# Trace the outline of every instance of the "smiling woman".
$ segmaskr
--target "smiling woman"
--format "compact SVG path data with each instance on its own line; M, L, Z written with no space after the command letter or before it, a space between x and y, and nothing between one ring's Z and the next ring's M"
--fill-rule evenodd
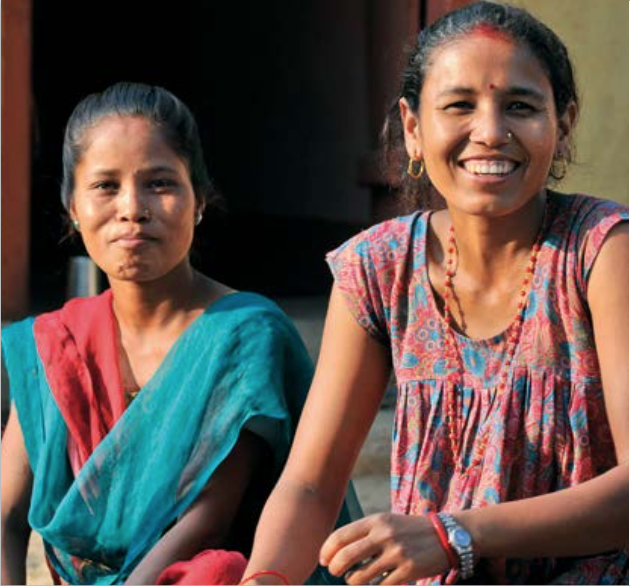
M477 2L444 16L420 33L384 133L389 161L405 171L405 195L415 206L412 214L371 227L329 254L328 260L335 279L318 366L288 463L263 512L247 574L254 574L250 583L274 583L257 571L270 568L287 575L292 583L301 581L317 559L350 584L457 583L627 583L628 485L628 209L620 205L581 194L562 195L549 188L571 158L571 139L579 107L571 63L559 37L525 11L493 2ZM398 390L391 463L392 512L369 516L330 533L352 466L380 403L392 366ZM444 209L425 209L436 193Z
M2 331L2 356L10 380L11 412L2 443L2 584L24 584L26 545L32 527L42 535L51 569L67 584L238 583L244 568L261 506L282 467L312 374L312 365L297 331L277 306L259 295L235 291L196 271L188 260L191 242L213 189L203 160L196 124L186 105L164 89L137 84L117 84L80 102L68 122L64 141L62 200L93 261L107 274L111 288L98 297L73 300L57 311L11 325Z
M551 83L542 65L527 46L502 36L490 37L474 29L465 38L453 41L435 50L432 66L426 74L417 112L404 97L400 103L407 148L415 160L423 160L433 185L447 200L448 206L475 215L503 216L520 208L540 192L540 186L545 184L554 156L565 149L578 108L574 103L559 117L556 111Z

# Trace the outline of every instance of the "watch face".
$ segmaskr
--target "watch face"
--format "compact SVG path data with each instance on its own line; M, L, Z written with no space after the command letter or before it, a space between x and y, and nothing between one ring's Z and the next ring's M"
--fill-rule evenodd
M453 532L453 546L458 547L465 548L471 546L472 542L471 536L467 531L463 529L458 527Z

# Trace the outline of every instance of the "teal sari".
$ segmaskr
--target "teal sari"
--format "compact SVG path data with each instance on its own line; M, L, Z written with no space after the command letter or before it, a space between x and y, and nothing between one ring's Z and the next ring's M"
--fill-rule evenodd
M3 359L9 376L12 404L17 410L34 479L28 520L33 529L42 535L50 564L64 581L73 584L121 584L154 545L196 499L216 469L232 450L244 429L264 439L274 457L269 464L270 488L282 470L313 373L312 364L296 329L276 305L259 295L237 292L215 302L181 334L160 367L95 448L76 475L68 459L68 426L51 391L47 375L51 367L42 363L34 333L34 319L28 319L5 328L2 334ZM342 525L361 514L351 488L338 523ZM311 578L312 583L336 583L321 567Z

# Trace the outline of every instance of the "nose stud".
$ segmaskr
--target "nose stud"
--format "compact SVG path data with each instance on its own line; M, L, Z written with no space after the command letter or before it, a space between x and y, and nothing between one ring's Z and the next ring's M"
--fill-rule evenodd
M513 133L510 131L509 130L506 134L506 138L509 142L514 137Z
M152 213L150 209L149 208L145 208L144 210L143 208L142 214L147 220L151 220L152 216Z

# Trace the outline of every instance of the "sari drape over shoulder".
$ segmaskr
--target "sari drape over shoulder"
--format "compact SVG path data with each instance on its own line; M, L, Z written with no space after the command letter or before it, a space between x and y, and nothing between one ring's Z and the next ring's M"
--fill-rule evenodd
M70 301L62 310L13 324L2 331L2 351L10 382L11 397L18 414L34 479L29 516L31 526L42 535L50 562L63 580L69 583L109 584L122 583L131 571L198 496L209 479L234 446L243 429L262 437L273 453L273 479L277 478L288 453L294 429L312 377L312 364L296 329L273 302L252 293L233 293L210 305L179 337L152 378L126 408L117 362L116 327L109 291L97 297Z

